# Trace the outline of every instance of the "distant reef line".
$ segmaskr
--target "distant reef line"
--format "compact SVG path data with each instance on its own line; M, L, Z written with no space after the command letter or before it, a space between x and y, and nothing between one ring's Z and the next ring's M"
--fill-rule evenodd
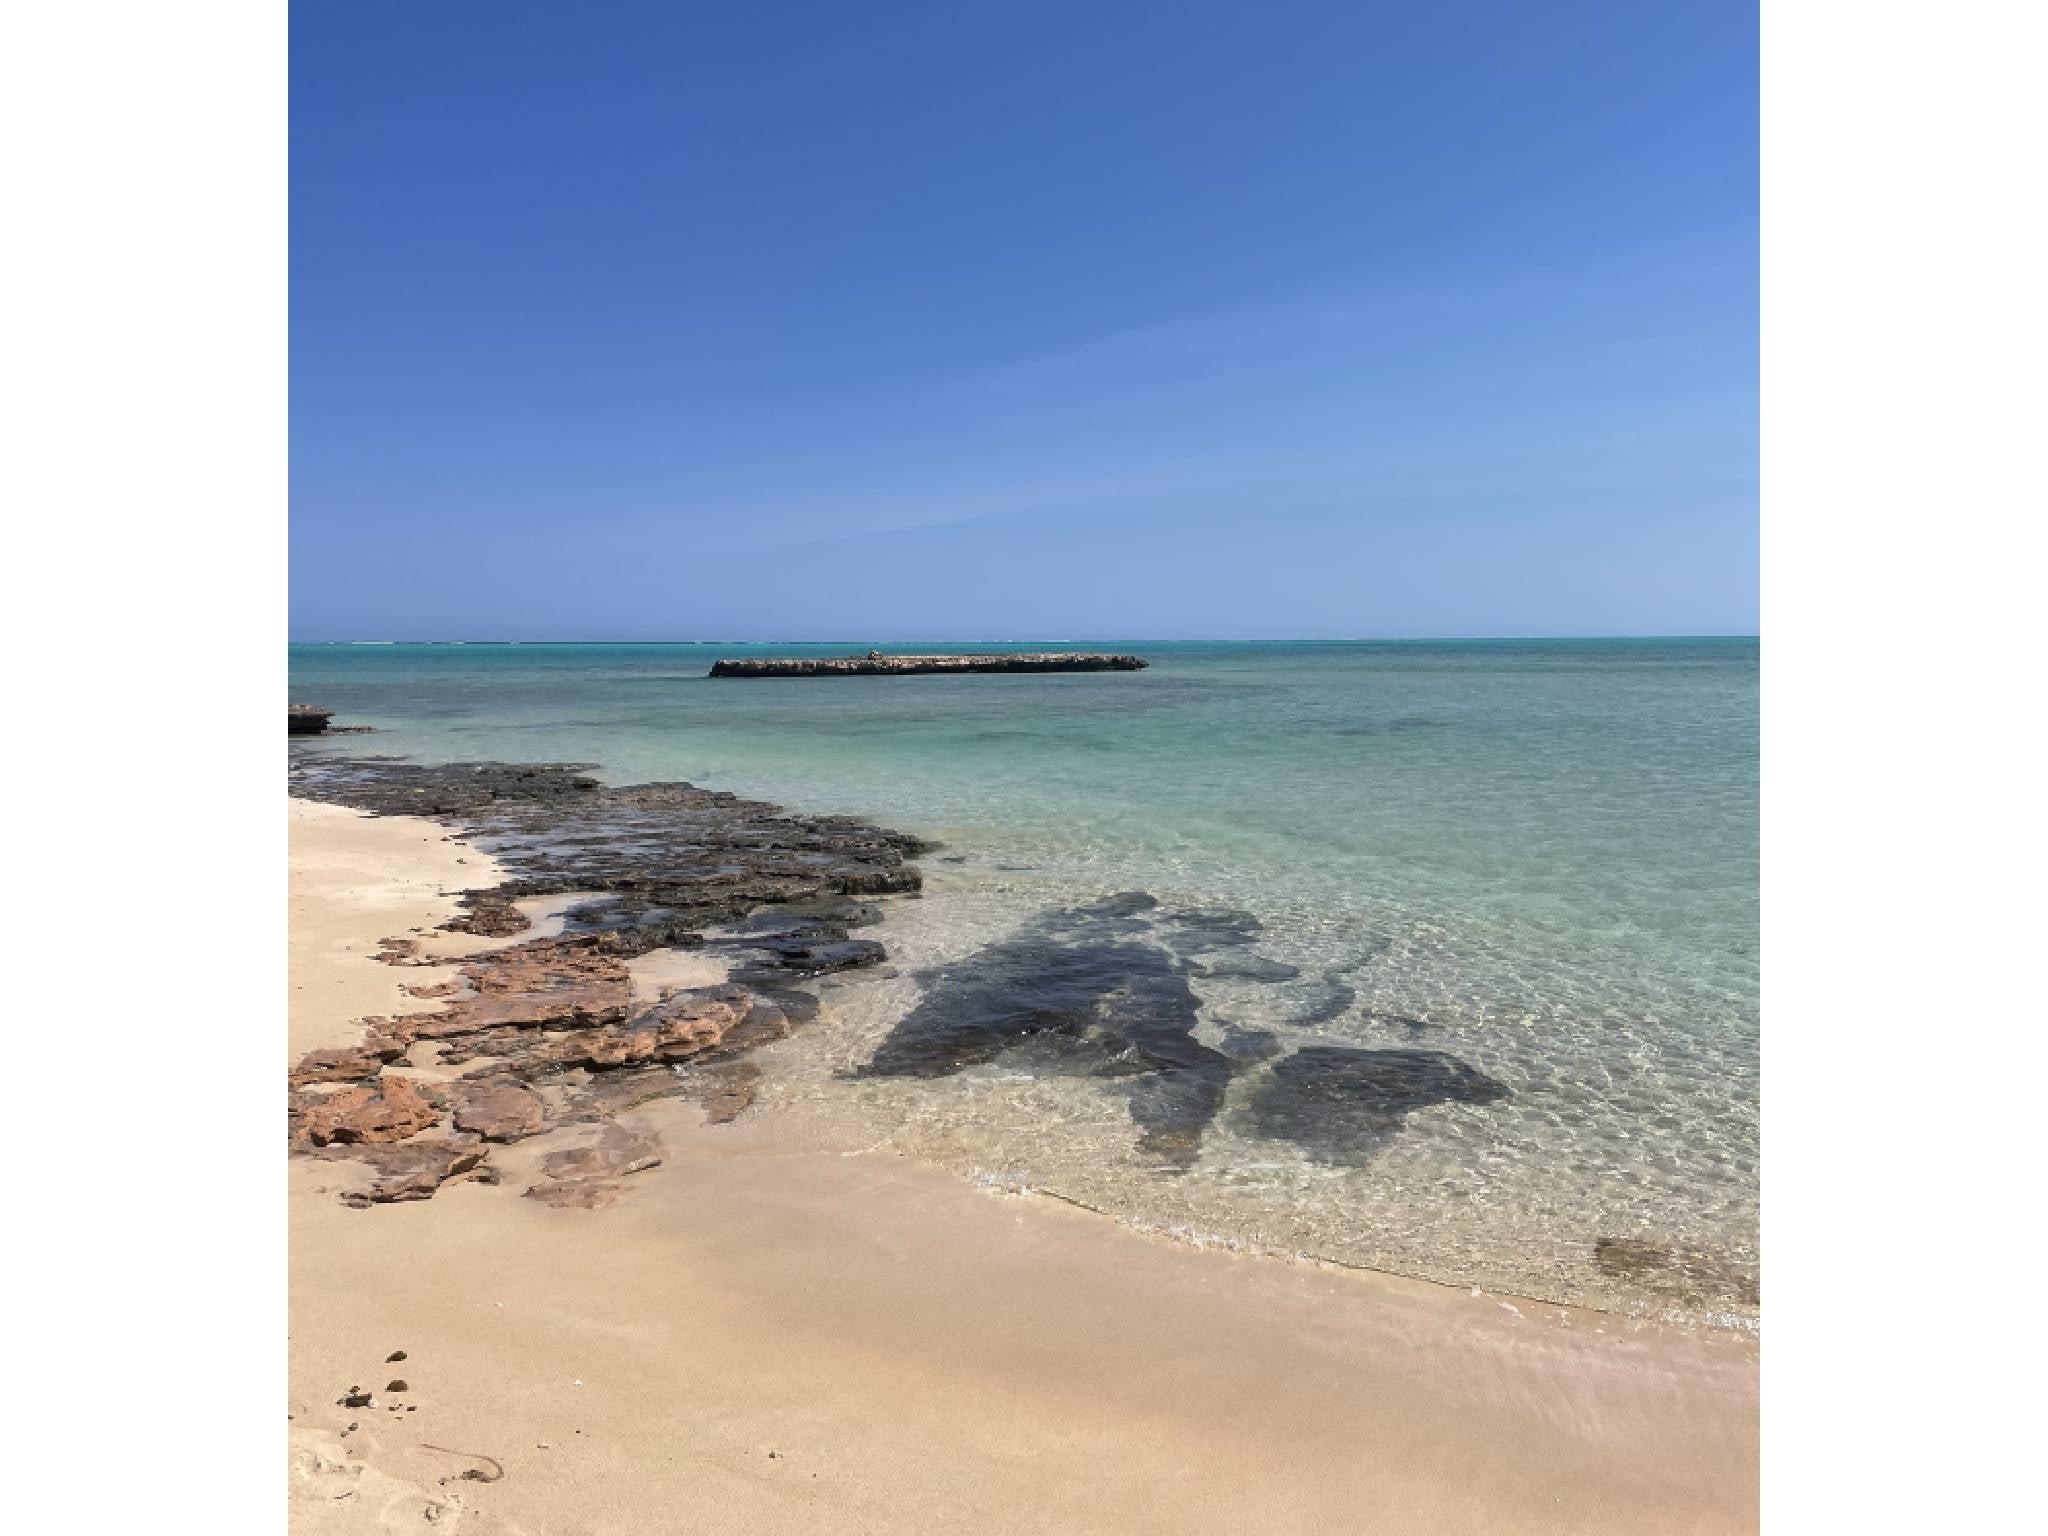
M714 662L708 676L733 678L881 675L940 673L1019 673L1133 671L1145 669L1150 663L1134 655L1042 652L970 655L889 655L871 651L865 655L819 658L728 658Z

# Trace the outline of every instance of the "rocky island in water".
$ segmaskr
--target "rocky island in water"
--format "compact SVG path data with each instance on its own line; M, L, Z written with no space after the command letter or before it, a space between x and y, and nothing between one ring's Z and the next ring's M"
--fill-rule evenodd
M818 676L1136 671L1145 669L1150 663L1134 655L1047 652L961 655L889 655L873 650L864 655L820 658L761 658L723 659L713 663L709 677L779 677Z

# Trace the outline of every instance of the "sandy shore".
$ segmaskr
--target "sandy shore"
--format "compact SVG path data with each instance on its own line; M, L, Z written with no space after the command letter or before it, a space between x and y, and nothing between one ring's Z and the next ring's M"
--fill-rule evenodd
M1757 1526L1757 1351L1753 1342L1370 1276L1192 1251L1039 1198L1001 1195L897 1158L826 1156L778 1141L772 1122L704 1126L697 1106L668 1101L624 1118L660 1131L667 1157L609 1210L551 1209L519 1197L523 1172L569 1131L494 1153L502 1185L453 1184L426 1202L352 1210L335 1199L352 1165L295 1159L290 1172L292 1518L295 1530L580 1533L1574 1532L1747 1531ZM399 989L455 974L375 963L376 941L435 925L454 910L447 893L495 880L492 863L429 823L291 802L291 1052L355 1041L358 1017L420 1008ZM435 935L431 951L450 956L488 942ZM338 1406L355 1385L376 1393L371 1407Z

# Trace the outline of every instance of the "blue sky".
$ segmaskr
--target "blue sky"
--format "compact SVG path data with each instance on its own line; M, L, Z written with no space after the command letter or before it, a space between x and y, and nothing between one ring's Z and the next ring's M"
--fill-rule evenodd
M1678 4L852 4L333 0L292 6L292 632L295 638L1302 637L1754 632L1757 626L1756 19L1746 6Z

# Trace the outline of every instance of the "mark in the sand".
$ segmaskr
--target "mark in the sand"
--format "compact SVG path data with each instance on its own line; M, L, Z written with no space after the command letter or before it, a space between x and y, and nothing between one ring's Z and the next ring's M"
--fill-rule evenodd
M458 1457L478 1462L480 1466L466 1469L458 1475L463 1479L485 1483L494 1483L501 1480L505 1474L503 1464L495 1458L479 1453L470 1453L430 1444L421 1443L420 1449ZM445 1484L449 1479L439 1480Z

